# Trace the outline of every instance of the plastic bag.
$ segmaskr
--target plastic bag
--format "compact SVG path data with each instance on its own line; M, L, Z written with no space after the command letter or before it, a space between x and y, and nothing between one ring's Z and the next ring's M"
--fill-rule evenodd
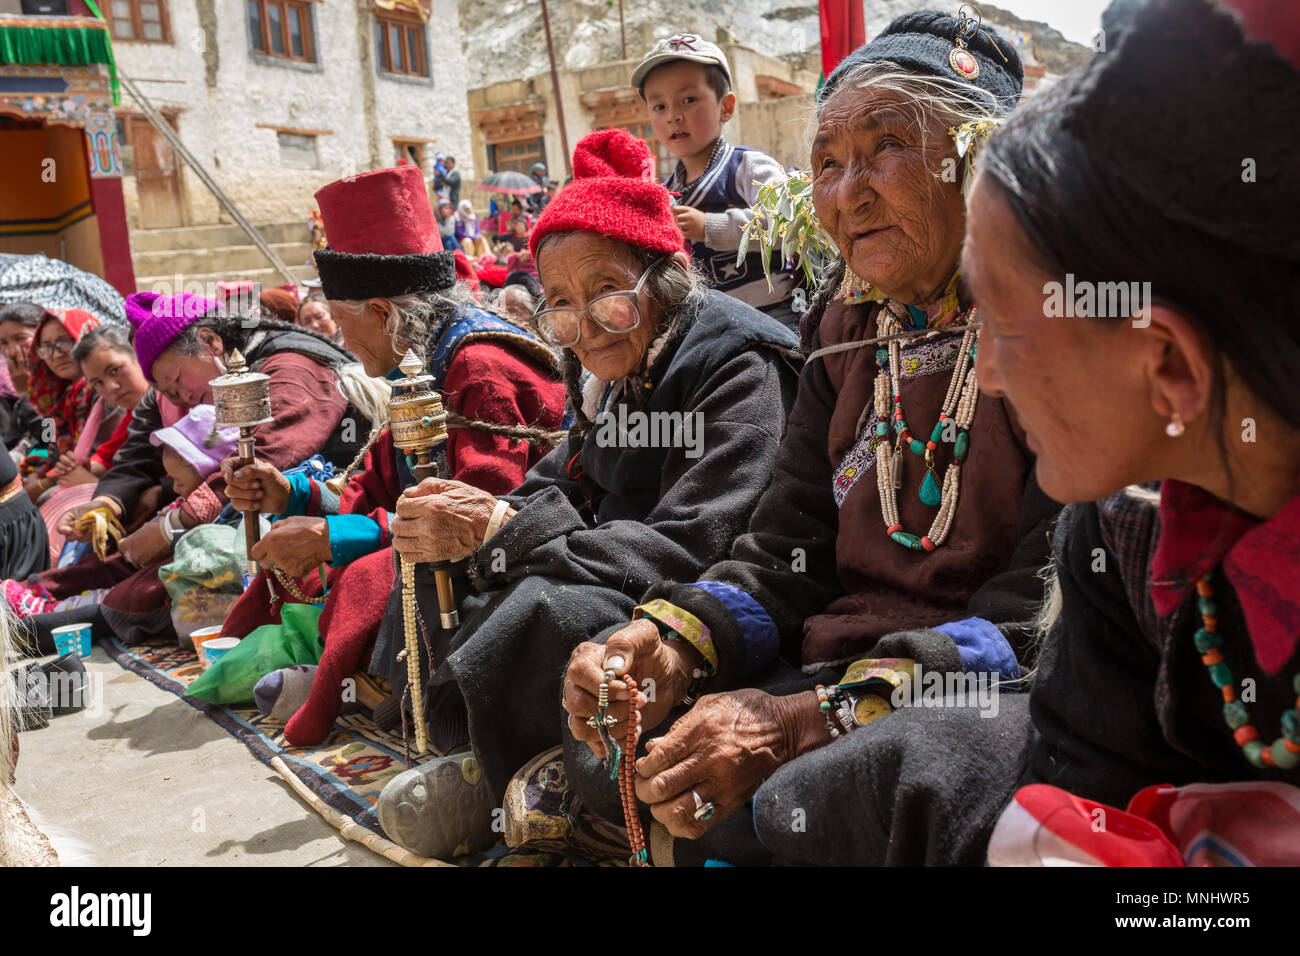
M255 685L260 678L276 670L296 664L318 664L323 653L317 623L323 608L311 605L291 603L281 607L281 624L265 625L256 629L214 663L187 689L186 694L221 705L251 703Z

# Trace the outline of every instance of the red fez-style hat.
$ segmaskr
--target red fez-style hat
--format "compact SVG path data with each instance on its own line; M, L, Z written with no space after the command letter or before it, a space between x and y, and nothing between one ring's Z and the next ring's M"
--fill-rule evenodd
M325 295L327 299L363 299L450 288L456 282L452 255L444 251L420 168L411 164L349 176L323 187L315 193L329 247L314 254Z

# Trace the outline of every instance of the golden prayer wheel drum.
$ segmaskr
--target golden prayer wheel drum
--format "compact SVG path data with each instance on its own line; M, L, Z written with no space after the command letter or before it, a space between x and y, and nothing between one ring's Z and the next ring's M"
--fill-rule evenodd
M402 450L415 453L420 463L427 463L432 448L447 439L446 415L440 394L432 388L433 378L425 373L422 362L413 350L408 350L399 367L406 377L393 383L389 406L389 425L394 446Z

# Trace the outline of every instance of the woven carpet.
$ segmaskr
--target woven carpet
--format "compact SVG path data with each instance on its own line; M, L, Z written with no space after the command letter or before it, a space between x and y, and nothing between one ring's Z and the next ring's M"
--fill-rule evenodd
M359 828L387 841L375 813L380 792L389 779L407 769L401 736L380 730L364 711L341 716L327 740L317 747L293 747L284 740L282 723L263 716L252 703L245 707L226 707L185 695L186 688L203 672L194 653L173 643L155 642L125 645L114 638L100 645L117 663L181 698L245 744L258 759L287 777L295 792L309 791L327 806L327 810L304 800L348 837L404 865L509 866L562 866L572 864L562 853L524 848L513 852L502 842L486 852L444 861L426 861L401 851L384 851Z

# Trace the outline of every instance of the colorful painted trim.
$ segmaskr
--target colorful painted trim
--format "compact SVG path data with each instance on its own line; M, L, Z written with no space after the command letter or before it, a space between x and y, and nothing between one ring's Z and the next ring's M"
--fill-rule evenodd
M648 617L664 624L690 643L708 663L711 671L716 671L718 664L717 652L712 639L710 630L695 616L677 606L662 599L657 599L634 609L633 620Z
M750 594L735 586L715 581L700 581L688 585L704 591L723 603L736 621L742 633L745 645L744 674L748 675L776 659L780 650L778 629L765 609Z

